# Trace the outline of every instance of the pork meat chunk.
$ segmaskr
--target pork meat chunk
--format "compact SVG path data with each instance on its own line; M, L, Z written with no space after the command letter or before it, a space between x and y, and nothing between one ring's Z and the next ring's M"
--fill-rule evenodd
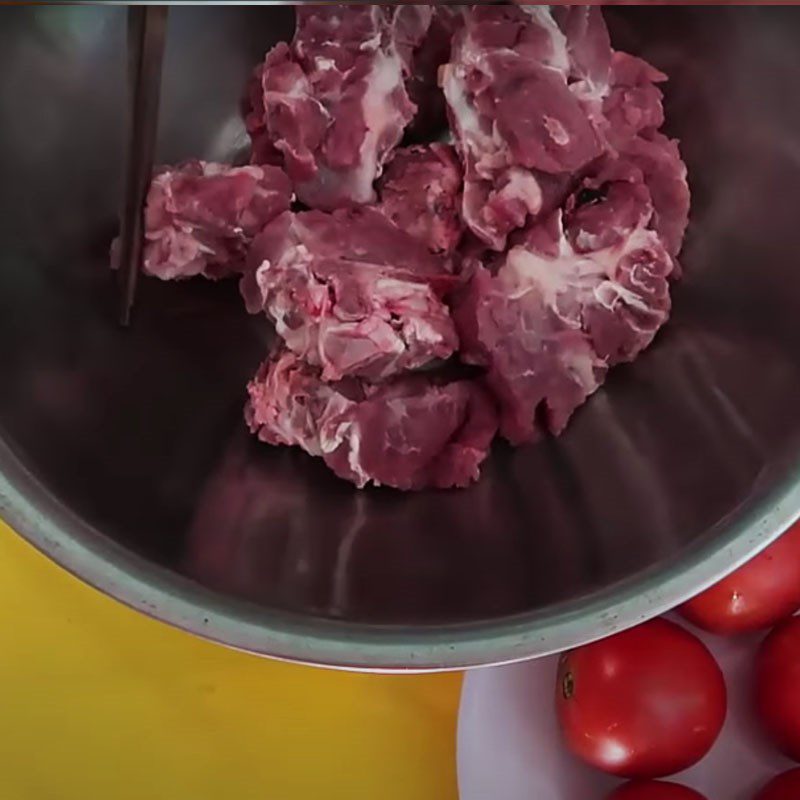
M250 83L245 123L253 141L253 159L273 163L277 157L285 166L299 199L309 207L327 210L347 205L371 203L375 198L373 183L415 114L415 107L408 95L405 84L414 47L423 39L432 14L403 12L395 25L395 9L387 5L297 5L297 28L292 44L280 43L270 51Z
M497 418L492 399L479 384L468 380L440 383L430 375L408 375L377 386L355 380L334 384L324 382L316 369L284 349L264 363L248 387L249 399L244 413L249 427L261 440L274 445L299 446L309 454L320 457L340 477L362 487L370 483L404 489L465 487L479 478L480 465L486 457L497 428Z
M636 179L636 170L628 171L629 180L608 181L600 190L590 185L581 189L561 211L519 233L495 275L480 267L453 311L461 338L462 358L487 367L487 380L500 406L500 432L515 445L535 438L543 429L560 434L574 411L602 384L610 366L632 360L648 345L670 314L669 279L674 261L656 231L650 228L654 209L646 186Z
M465 27L454 37L451 61L442 68L440 80L447 100L451 122L465 168L463 218L470 229L496 251L504 250L508 235L529 219L561 204L571 176L603 153L603 142L588 114L580 96L569 88L570 62L567 39L546 7L474 6L467 16Z
M430 253L424 245L394 225L376 209L340 210L331 214L318 211L281 215L254 242L241 288L250 312L266 311L289 350L320 369L324 381L336 381L348 375L377 380L451 356L459 346L454 324L442 297L453 284L453 277L447 272L446 262Z
M426 244L433 253L451 254L458 247L463 231L460 210L462 179L460 162L453 148L448 145L435 143L430 145L420 145L397 150L379 182L380 207L384 214L400 228Z
M677 142L658 132L651 132L648 136L638 135L629 140L621 154L620 161L634 164L640 170L652 198L654 213L652 227L658 232L671 255L677 256L681 249L689 220L690 200L690 191L687 181L687 168L680 155Z
M254 237L277 216L288 210L291 199L291 186L284 171L272 166L257 166L233 167L199 161L192 161L175 168L164 168L156 173L148 192L145 216L144 270L150 274L165 280L181 279L200 275L215 279L243 272L247 250Z

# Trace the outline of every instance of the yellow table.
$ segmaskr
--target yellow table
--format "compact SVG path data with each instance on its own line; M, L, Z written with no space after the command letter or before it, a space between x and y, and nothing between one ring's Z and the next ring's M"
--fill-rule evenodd
M42 557L0 522L0 797L9 800L313 800L455 800L455 726L460 677L455 675L393 677L346 674L276 663L207 643L144 617L90 589Z

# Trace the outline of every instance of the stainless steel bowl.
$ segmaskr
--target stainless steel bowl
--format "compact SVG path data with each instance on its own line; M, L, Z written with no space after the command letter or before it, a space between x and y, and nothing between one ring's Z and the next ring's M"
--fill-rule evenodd
M498 446L481 482L468 491L403 495L389 491L356 492L300 453L261 446L246 435L241 418L244 384L264 353L265 325L243 313L235 285L142 283L132 330L115 326L107 254L119 202L125 71L125 12L122 8L57 6L0 9L0 511L22 535L76 575L134 607L195 633L258 653L323 664L372 669L435 669L510 661L575 645L653 616L715 580L761 548L797 516L800 503L800 104L792 101L800 76L800 8L616 8L608 14L617 45L645 55L669 74L668 107L671 132L682 139L695 198L673 320L652 349L633 367L618 369L560 439L517 450ZM174 8L169 32L159 158L168 162L191 156L225 158L246 144L236 107L247 71L291 26L291 8L265 8Z

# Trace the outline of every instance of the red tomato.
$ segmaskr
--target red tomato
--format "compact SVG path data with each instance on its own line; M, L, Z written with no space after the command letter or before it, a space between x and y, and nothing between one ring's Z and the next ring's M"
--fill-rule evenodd
M556 706L562 732L570 749L590 764L609 773L629 778L654 778L672 774L693 765L707 753L717 738L726 716L726 688L721 670L704 644L692 634L672 622L657 619L606 639L568 652L560 659L556 689Z
M692 789L673 783L658 781L635 781L623 785L614 791L608 796L607 800L707 800L701 794Z
M800 618L795 617L780 624L769 634L761 645L756 657L755 682L755 703L757 712L766 731L777 747L794 760L800 761Z
M800 609L800 521L771 545L745 565L718 583L686 603L680 609L681 614L690 621L703 629L720 634L735 634L770 627Z
M778 776L773 779L755 796L754 800L798 800L800 797L800 769L794 769Z

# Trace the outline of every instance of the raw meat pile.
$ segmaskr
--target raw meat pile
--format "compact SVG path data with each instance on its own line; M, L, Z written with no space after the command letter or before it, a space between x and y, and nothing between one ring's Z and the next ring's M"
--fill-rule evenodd
M688 218L689 192L677 144L661 134L663 74L636 57L612 50L600 10L591 7L298 5L295 38L272 48L246 88L245 124L253 142L250 166L193 163L158 172L150 189L146 217L145 271L164 279L238 275L248 312L265 315L282 340L251 380L245 416L252 431L271 445L297 445L361 488L370 483L408 489L463 487L476 479L496 432L517 445L564 429L574 411L602 384L611 366L635 359L669 317L670 287Z

